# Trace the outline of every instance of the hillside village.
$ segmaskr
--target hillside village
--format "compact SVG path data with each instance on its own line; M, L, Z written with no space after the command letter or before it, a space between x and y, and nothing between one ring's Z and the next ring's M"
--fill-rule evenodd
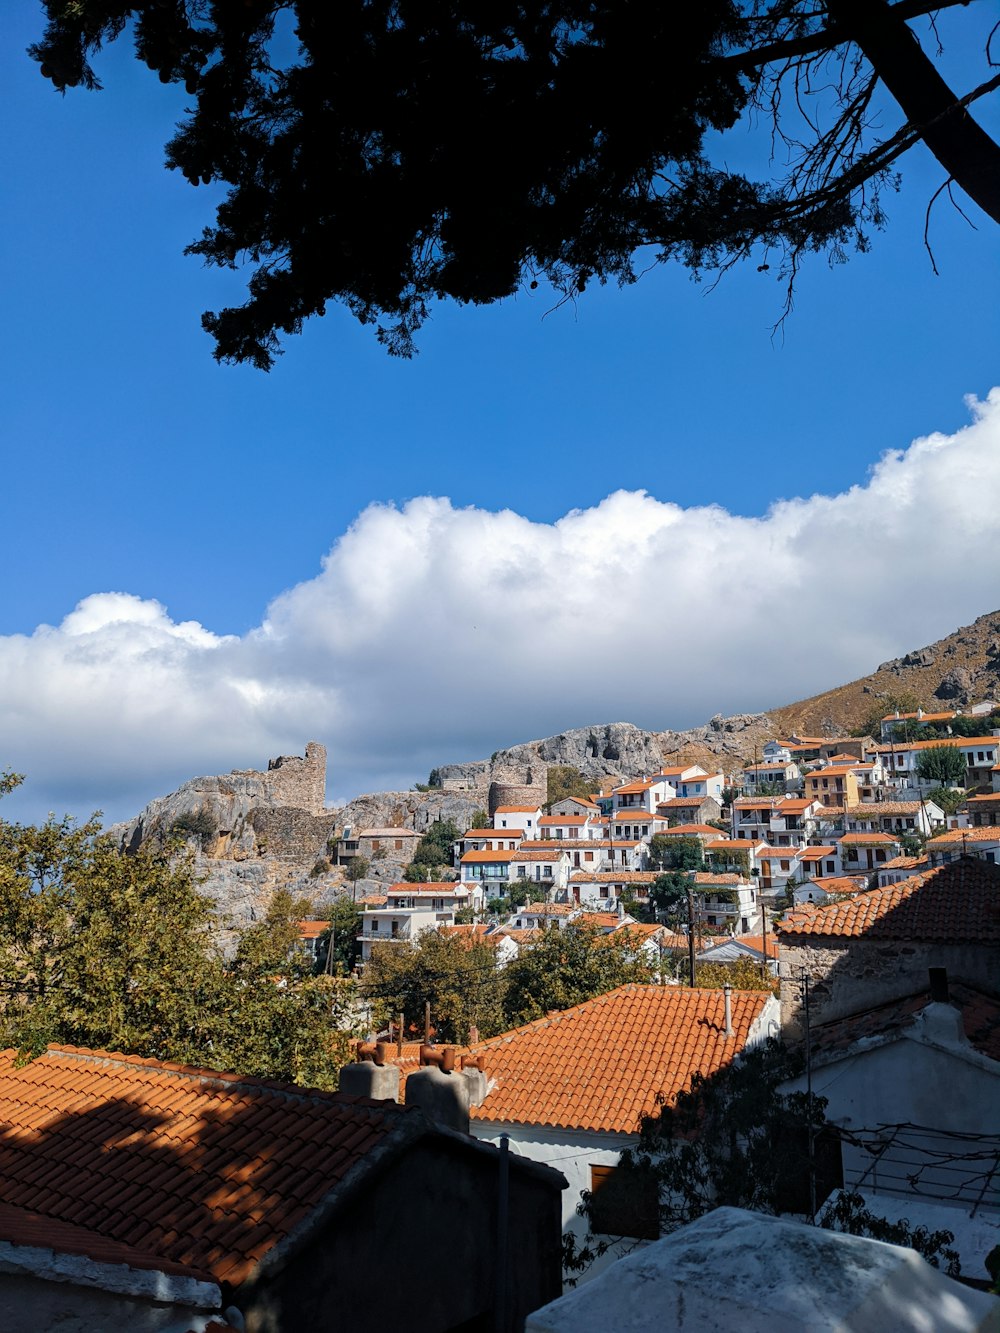
M387 812L385 801L332 812L324 806L326 750L316 742L258 772L195 780L114 832L124 853L177 838L227 886L238 878L250 914L274 890L304 894L292 955L319 974L349 971L355 1041L336 1093L56 1045L23 1068L9 1051L0 1070L0 1117L15 1133L0 1169L10 1188L0 1209L0 1241L19 1263L32 1319L55 1318L66 1283L86 1286L96 1323L141 1310L145 1327L279 1329L314 1317L329 1281L341 1290L417 1227L443 1244L461 1212L463 1260L439 1269L446 1284L414 1319L406 1284L377 1302L345 1295L339 1308L352 1329L382 1329L405 1317L423 1330L548 1328L530 1313L557 1298L564 1277L606 1293L633 1279L624 1257L697 1220L712 1199L804 1221L920 1245L968 1283L960 1300L985 1301L1000 1231L1000 706L988 699L949 709L894 709L880 718L877 737L771 734L735 765L667 764L648 734L619 723L562 741L620 769L617 778L591 780L575 765L541 763L537 750L506 751L481 765L454 765L393 807L399 822L356 824L357 811ZM392 967L431 953L432 942L471 966L454 985L477 990L539 958L596 960L586 997L483 1034L456 996L422 1000L434 961L405 989ZM103 1122L78 1119L115 1103L120 1131L144 1137L150 1111L157 1126L141 1155L170 1146L169 1163L136 1174L135 1158L109 1157ZM42 1180L47 1160L74 1161L101 1153L105 1175L82 1199L65 1183L55 1194ZM746 1184L724 1185L707 1164L714 1133L745 1158ZM784 1121L745 1121L735 1070L756 1083ZM822 1098L820 1120L794 1120L795 1097ZM510 1219L495 1253L499 1178ZM636 1175L629 1153L650 1154L654 1177ZM326 1141L328 1152L306 1151L301 1123ZM30 1147L37 1116L47 1123L43 1156ZM677 1106L676 1131L660 1138L665 1108ZM52 1259L24 1258L41 1236ZM701 1100L717 1087L723 1117ZM200 1175L210 1140L214 1175ZM115 1263L140 1276L111 1280Z

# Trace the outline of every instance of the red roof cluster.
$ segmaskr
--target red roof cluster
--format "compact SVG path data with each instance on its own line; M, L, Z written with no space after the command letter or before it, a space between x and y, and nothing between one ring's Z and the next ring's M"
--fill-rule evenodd
M944 866L893 884L857 894L849 901L823 906L804 905L788 913L775 927L783 938L799 935L838 937L860 937L909 941L1000 943L1000 867L971 857L963 857Z

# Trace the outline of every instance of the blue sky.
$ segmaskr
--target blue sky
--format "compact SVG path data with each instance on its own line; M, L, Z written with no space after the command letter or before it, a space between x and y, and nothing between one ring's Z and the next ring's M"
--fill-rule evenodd
M163 145L184 103L116 43L100 61L105 91L57 96L23 52L42 26L35 4L13 0L1 44L4 311L0 411L8 572L0 599L0 759L30 775L15 812L34 818L50 807L123 816L192 773L255 765L314 736L331 747L331 799L423 777L429 767L566 727L622 718L661 728L814 693L995 607L996 529L985 511L995 479L986 449L968 497L952 485L971 468L960 451L1000 428L989 411L970 435L967 394L983 400L1000 378L997 360L1000 276L996 227L969 207L978 231L940 201L930 224L940 276L934 276L923 245L924 209L942 174L926 157L908 155L903 194L889 198L890 225L869 254L832 269L820 258L806 265L783 337L770 336L783 296L773 277L744 266L710 292L678 267L655 269L630 290L596 290L557 311L540 291L488 309L438 308L411 362L389 359L370 333L335 309L293 340L271 374L215 365L199 313L240 298L233 281L180 254L209 219L213 195L162 169ZM913 478L892 476L867 528L850 533L852 486L869 497L879 458L935 431L953 440L954 473L928 464L934 495L913 497ZM778 538L772 505L799 497L795 524ZM646 492L646 498L601 505L617 492ZM963 87L983 76L955 61ZM423 508L420 496L447 497L451 505ZM892 515L902 495L910 527ZM1000 133L995 108L980 119ZM563 516L583 512L571 534Z

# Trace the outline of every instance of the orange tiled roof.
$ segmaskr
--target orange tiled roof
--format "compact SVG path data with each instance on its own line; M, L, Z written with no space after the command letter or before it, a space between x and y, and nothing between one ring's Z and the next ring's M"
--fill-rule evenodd
M630 883L651 884L657 877L660 872L652 871L590 871L582 869L576 869L571 872L569 877L571 882L604 883Z
M764 992L731 992L734 1039L724 1036L724 999L722 991L632 984L479 1044L472 1051L485 1057L487 1074L493 1085L481 1105L471 1111L477 1121L531 1124L612 1133L637 1133L640 1119L655 1112L658 1093L669 1100L689 1085L695 1072L707 1076L726 1066L741 1051L768 998Z
M782 936L802 935L958 943L1000 943L1000 867L971 858L962 857L942 867L881 888L861 892L849 901L823 906L804 906L791 910L775 927Z
M711 825L696 823L688 823L661 830L658 836L679 836L710 835L717 840L724 836L720 830Z
M505 849L481 849L479 850L470 850L464 853L461 858L461 864L482 863L480 862L490 863L513 860L519 854Z
M1000 826L993 825L953 829L935 836L926 844L928 851L942 846L961 845L966 842L991 842L1000 840Z
M621 919L614 913L594 911L585 911L579 919L579 924L614 931L619 927Z
M330 923L326 921L303 920L296 923L300 938L304 941L309 941L317 939L330 927Z
M405 895L410 897L414 894L425 893L435 894L439 896L443 893L454 892L465 888L456 880L450 881L421 881L415 882L401 881L390 884L387 889L387 894L396 897Z
M868 874L861 876L826 876L812 879L810 883L821 889L828 894L855 894L868 890ZM884 869L888 862L878 868Z
M845 813L849 818L866 819L896 815L914 815L920 810L921 801L898 801L896 802L871 802L845 806Z
M466 924L438 925L437 930L441 936L464 938L471 940L478 940L485 937L489 929L488 925L477 923L469 923Z
M505 805L498 806L495 812L496 814L517 813L535 813L541 808L538 806L516 805Z
M899 840L886 833L876 831L872 832L852 832L844 834L839 840L840 846L865 846L874 845L883 846L887 844L898 844Z
M409 1134L403 1107L130 1056L51 1046L41 1057L18 1069L15 1050L0 1052L0 1239L44 1245L93 1257L239 1285L268 1251L293 1232L369 1153L397 1134Z
M837 849L833 846L805 846L798 849L798 853L799 859L803 862L812 862L821 860L829 856L834 856Z

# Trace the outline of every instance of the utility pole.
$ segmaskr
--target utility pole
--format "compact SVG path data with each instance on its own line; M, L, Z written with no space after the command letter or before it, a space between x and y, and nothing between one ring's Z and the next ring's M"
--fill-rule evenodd
M804 1008L808 1130L808 1159L810 1214L810 1221L815 1225L817 1207L816 1192L816 1170L814 1118L812 1084L811 1026L810 1021L810 975L807 971L802 977Z
M686 890L688 911L688 943L689 965L689 983L692 989L695 985L695 929L693 889L690 885Z

